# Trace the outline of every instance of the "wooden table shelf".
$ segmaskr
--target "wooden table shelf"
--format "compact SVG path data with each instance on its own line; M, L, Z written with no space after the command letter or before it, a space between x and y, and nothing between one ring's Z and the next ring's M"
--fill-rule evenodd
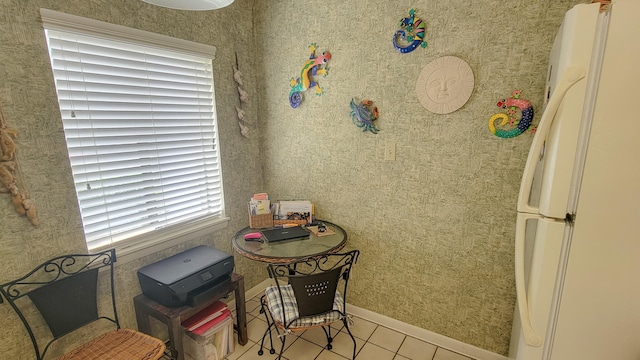
M195 307L185 306L173 308L167 307L147 297L143 294L134 297L134 304L137 322L139 331L151 335L151 330L150 317L156 318L167 326L168 330L169 341L167 346L173 357L179 360L184 360L183 346L182 341L182 328L181 323L188 318L212 303L226 297L229 293L234 292L235 296L236 316L236 323L233 328L237 331L238 341L239 345L244 345L248 342L247 329L247 324L245 300L244 277L236 273L232 273L230 286Z

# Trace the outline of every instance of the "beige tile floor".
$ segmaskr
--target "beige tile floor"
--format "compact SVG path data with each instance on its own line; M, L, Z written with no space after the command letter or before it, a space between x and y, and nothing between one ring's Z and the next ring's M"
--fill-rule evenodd
M359 317L353 317L354 324L349 328L356 339L356 360L473 360L470 358L396 331ZM353 344L345 329L341 329L334 337L332 350L325 349L326 343L326 338L321 328L304 331L300 336L292 335L287 336L286 346L283 355L283 359L290 360L340 360L351 359ZM267 347L262 356L258 355L262 336L267 327L264 315L259 313L260 307L259 303L260 295L246 301L249 342L243 346L236 345L235 351L229 356L227 360L270 360L277 359L277 354L271 355ZM278 352L280 344L276 337L273 344Z

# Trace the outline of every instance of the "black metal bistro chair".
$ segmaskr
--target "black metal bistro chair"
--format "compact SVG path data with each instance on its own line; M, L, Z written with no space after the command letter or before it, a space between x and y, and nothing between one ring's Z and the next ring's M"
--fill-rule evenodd
M78 254L59 256L43 263L27 274L15 280L0 285L0 304L6 299L23 323L31 339L37 360L42 360L53 343L71 333L92 323L91 331L102 329L98 321L109 323L108 328L115 328L100 335L58 358L58 360L80 359L85 360L93 359L152 360L158 359L164 354L165 346L163 341L134 330L120 328L116 308L114 288L113 267L116 260L115 249L94 254Z
M353 352L353 359L356 354L356 341L349 328L350 320L345 309L348 282L353 264L357 261L359 250L354 250L341 254L329 254L288 264L268 264L269 276L275 280L275 286L268 287L261 299L261 313L264 313L269 326L263 336L258 354L262 356L265 339L269 337L271 355L275 353L273 342L272 330L275 329L281 342L278 360L282 357L287 335L304 331L311 328L322 327L327 338L327 349L332 349L331 323L342 322L354 345Z

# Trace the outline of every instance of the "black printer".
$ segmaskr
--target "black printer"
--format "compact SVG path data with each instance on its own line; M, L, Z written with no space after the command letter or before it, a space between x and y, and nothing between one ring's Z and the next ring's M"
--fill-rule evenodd
M206 245L201 245L143 267L137 272L142 292L148 297L163 305L170 307L177 307L186 305L195 306L221 290L230 286L231 282L231 274L234 267L234 258L229 254Z

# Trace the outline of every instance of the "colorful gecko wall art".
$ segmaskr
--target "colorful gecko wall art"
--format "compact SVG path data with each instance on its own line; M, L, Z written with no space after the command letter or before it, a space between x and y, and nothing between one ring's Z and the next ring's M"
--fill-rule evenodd
M396 50L404 54L412 51L419 47L425 48L429 45L424 39L426 26L422 19L415 16L415 9L411 9L409 12L409 17L406 17L400 20L398 25L402 28L396 32L393 37L393 44ZM410 44L402 47L398 42L398 38L405 40Z
M531 125L534 115L533 107L529 101L521 98L521 91L514 90L511 98L504 99L498 102L496 106L507 109L508 115L503 113L498 113L492 116L489 121L489 130L495 135L502 138L510 138L515 137L525 132ZM510 125L515 127L508 130L497 129L495 124L497 119L502 119L500 126ZM518 109L521 113L521 118L517 121L515 117Z
M290 83L291 89L289 95L289 101L292 108L296 108L301 104L302 98L301 93L311 88L315 88L316 94L318 96L324 94L324 89L311 77L319 74L325 77L328 75L328 69L325 64L331 59L331 54L328 52L323 52L320 56L316 57L315 52L317 48L317 44L313 43L309 46L311 52L309 60L303 65L300 77L296 78L291 78Z

